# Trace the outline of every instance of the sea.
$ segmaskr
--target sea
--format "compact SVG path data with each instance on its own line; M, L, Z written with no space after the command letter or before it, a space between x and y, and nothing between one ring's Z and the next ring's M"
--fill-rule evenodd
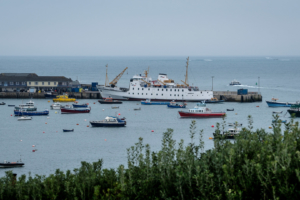
M192 120L196 120L196 136L193 142L198 142L200 130L203 130L203 139L205 143L205 150L214 148L213 140L209 139L214 131L217 122L222 123L223 118L189 119L179 118L178 109L169 109L164 105L142 105L137 101L125 102L119 105L119 109L112 109L110 105L99 104L96 99L79 99L78 103L89 103L92 111L88 114L62 114L56 110L50 110L51 99L33 99L39 111L49 109L51 113L47 116L34 116L31 121L19 121L13 114L13 108L6 105L18 105L26 102L30 99L0 99L5 105L0 105L0 162L6 161L15 162L20 159L25 163L24 167L7 169L0 167L0 177L5 176L5 171L11 170L18 175L48 175L54 173L57 168L64 171L80 167L82 161L93 162L103 158L103 168L116 168L121 164L127 166L127 149L136 144L139 138L143 138L143 143L150 145L152 151L159 151L161 147L162 135L169 128L173 129L173 138L178 144L182 138L186 144L191 143L189 128ZM299 76L300 72L300 57L197 57L192 56L189 58L188 81L190 85L197 86L202 90L227 91L236 91L242 88L246 89L250 92L260 92L263 98L263 102L243 103L226 102L221 104L206 104L212 111L225 111L230 108L234 108L234 112L227 112L226 123L242 123L244 128L248 126L248 115L252 116L254 129L265 129L271 133L272 111L283 111L279 118L283 120L291 120L290 115L286 113L287 108L269 108L265 101L274 97L284 102L297 102L300 98ZM41 76L64 76L88 85L92 82L105 83L107 65L108 77L111 81L128 66L128 68L118 82L118 86L128 87L130 78L136 74L143 74L149 67L149 75L155 80L159 73L166 73L168 77L178 83L185 80L186 70L186 56L176 57L5 57L1 56L0 61L0 73L35 73ZM90 126L89 121L103 119L107 116L115 116L126 117L127 126L118 128L94 128ZM230 86L229 83L235 79L243 84L239 86ZM195 107L195 102L188 102L187 108ZM74 132L65 133L62 129L74 129ZM136 112L134 108L142 108Z

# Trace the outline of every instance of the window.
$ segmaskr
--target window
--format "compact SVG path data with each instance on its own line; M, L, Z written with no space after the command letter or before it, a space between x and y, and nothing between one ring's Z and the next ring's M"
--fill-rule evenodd
M160 89L156 90L159 91L159 90Z
M31 85L31 82L29 82L29 85Z
M180 94L176 95L179 96L179 95Z
M146 94L147 96L147 93Z
M161 94L162 96L164 95L162 94Z
M14 82L10 82L10 85L14 85Z
M2 82L0 82L0 85L2 85Z
M157 93L156 95L158 95Z
M67 82L62 82L62 85L67 85Z
M148 91L150 91L150 88L148 88Z
M44 85L44 82L42 82L42 85Z
M127 93L130 94L130 92Z
M133 95L135 94L133 93L132 93Z
M176 89L173 90L176 91Z
M172 89L169 90L172 91Z
M172 96L172 94L169 95Z
M131 89L134 90L134 88Z
M16 82L16 85L19 85L19 82Z
M136 94L139 95L139 93Z
M139 91L139 88L138 89Z
M168 89L165 90L168 91Z
M143 96L143 93L142 94Z
M162 90L163 92L163 89Z
M38 85L38 82L35 82L35 85Z
M56 85L56 82L54 82L54 85Z
M50 85L50 82L48 82L48 85Z
M182 96L184 96L183 94Z
M153 95L153 93L150 94Z
M22 85L26 85L26 83L24 82L22 82Z
M184 92L184 89L182 89L182 92Z
M144 90L144 88L141 89Z

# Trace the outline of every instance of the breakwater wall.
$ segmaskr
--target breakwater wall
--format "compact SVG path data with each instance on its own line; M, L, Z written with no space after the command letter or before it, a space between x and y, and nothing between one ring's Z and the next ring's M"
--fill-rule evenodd
M0 98L17 98L23 99L30 98L43 99L45 98L44 93L38 93L20 92L0 92ZM89 92L83 92L79 93L73 92L68 92L68 95L77 99L100 99L101 97L100 93L97 91L93 92L93 91Z
M262 96L260 93L256 92L248 92L248 94L238 95L238 93L233 91L214 91L214 97L218 98L220 100L225 100L225 102L261 102L262 100Z

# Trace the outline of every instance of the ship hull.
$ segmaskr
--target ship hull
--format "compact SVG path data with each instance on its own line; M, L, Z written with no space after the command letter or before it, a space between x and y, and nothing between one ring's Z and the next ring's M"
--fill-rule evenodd
M61 108L61 114L70 114L85 113L90 113L90 109L69 109Z
M294 114L295 114L295 117L300 117L300 111L296 110L287 110L291 116Z
M266 103L267 103L269 107L291 107L292 104L296 104L295 103L281 102L266 101Z
M180 117L187 118L205 118L218 117L222 117L226 114L221 112L201 113L192 113L188 112L178 111L178 112L180 116Z

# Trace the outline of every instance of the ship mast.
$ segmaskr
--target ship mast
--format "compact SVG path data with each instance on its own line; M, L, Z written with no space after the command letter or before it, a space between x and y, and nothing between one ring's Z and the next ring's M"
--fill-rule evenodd
M188 66L189 62L189 58L188 56L186 64L186 68L185 81L180 80L187 86L189 86L188 81Z
M108 67L108 65L106 65L106 75L105 86L106 88L109 84L109 81L107 73Z

